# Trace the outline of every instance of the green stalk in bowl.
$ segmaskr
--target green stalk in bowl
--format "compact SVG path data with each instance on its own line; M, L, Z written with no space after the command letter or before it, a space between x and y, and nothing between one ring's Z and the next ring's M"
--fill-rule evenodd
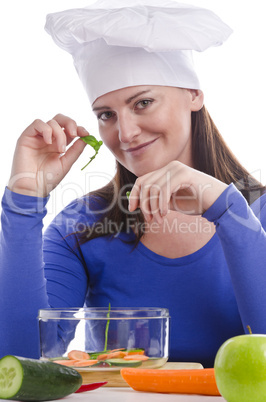
M110 314L111 306L109 302L109 304L107 316L108 319L106 324L105 333L105 342L104 351L105 353L107 349L108 339L108 334L110 322Z

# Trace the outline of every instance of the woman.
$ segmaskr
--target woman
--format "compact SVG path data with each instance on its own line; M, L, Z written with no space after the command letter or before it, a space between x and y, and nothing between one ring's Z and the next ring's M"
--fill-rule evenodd
M107 9L105 1L99 1L94 7L55 14L48 17L46 28L56 42L73 55L76 68L89 96L94 112L98 118L100 137L117 159L117 174L106 187L73 202L54 219L42 239L42 221L50 192L60 182L84 149L83 140L72 141L89 133L66 116L58 115L46 123L36 119L22 134L17 143L10 181L3 199L1 246L1 329L1 354L8 353L39 357L38 333L36 319L38 309L48 307L100 306L156 306L169 308L171 317L170 361L199 361L206 367L212 366L215 355L222 342L232 336L243 333L248 325L256 332L266 332L265 268L266 246L265 226L266 222L264 187L248 174L228 149L204 107L203 95L191 61L190 50L201 50L224 41L232 31L209 11L192 7L179 6L176 2L155 3L150 7L129 0ZM95 34L103 20L104 32ZM187 35L178 27L190 26ZM128 204L126 193L131 190ZM203 20L206 30L202 31Z

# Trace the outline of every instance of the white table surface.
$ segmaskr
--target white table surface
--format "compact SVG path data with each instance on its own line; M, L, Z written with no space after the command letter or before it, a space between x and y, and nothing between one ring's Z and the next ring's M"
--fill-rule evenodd
M165 394L142 392L136 391L130 388L126 387L112 388L114 387L103 387L98 389L81 393L73 394L59 400L62 402L120 402L226 402L223 397L215 396L192 395L178 394ZM9 400L0 399L2 401L11 402Z
M70 395L62 400L60 401L72 402L118 402L182 402L225 402L224 398L216 396L190 395L178 394L165 394L153 393L134 391L133 389L126 387L115 388L111 387L103 387L92 391L88 391L83 393L75 394Z

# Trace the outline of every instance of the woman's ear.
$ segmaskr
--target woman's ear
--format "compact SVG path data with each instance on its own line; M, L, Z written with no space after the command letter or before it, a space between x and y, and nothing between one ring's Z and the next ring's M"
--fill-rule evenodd
M202 91L198 89L188 89L191 95L191 111L198 111L203 107L204 101L204 95Z

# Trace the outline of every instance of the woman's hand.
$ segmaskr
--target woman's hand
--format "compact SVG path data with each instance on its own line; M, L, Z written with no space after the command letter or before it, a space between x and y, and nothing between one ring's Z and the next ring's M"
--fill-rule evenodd
M71 144L74 138L88 135L88 133L83 127L77 126L74 120L59 113L51 120L46 123L40 120L35 120L21 135L18 139L14 155L11 176L8 185L10 190L21 194L42 197L47 196L53 188L55 188L68 172L73 164L79 157L86 145L83 141L79 140L75 141L66 151L66 147Z
M172 161L167 166L147 174L137 179L130 194L129 201L129 211L134 212L139 206L145 218L148 222L154 218L158 223L162 223L164 217L169 210L177 211L185 214L196 215L201 215L211 206L226 188L226 184L208 175L187 166L177 161Z

